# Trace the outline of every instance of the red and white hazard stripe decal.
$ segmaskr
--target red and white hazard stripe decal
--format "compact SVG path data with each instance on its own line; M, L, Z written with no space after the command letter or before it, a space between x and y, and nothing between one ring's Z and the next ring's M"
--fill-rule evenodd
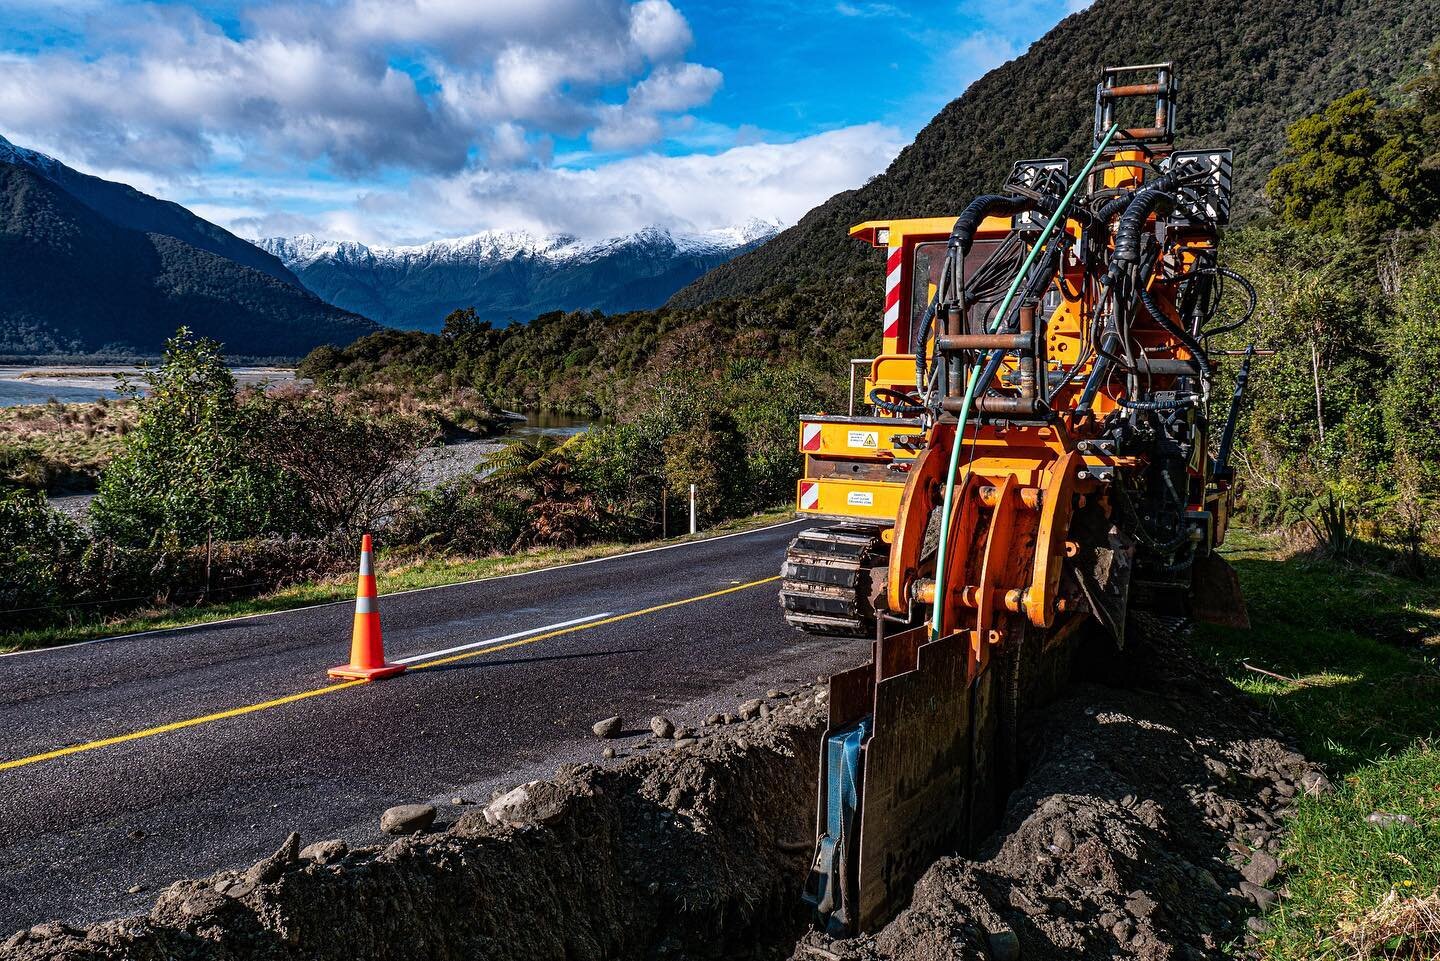
M799 504L801 510L808 510L818 508L819 492L818 484L813 482L801 482Z
M901 280L903 256L903 246L890 249L887 262L886 293L883 334L887 339L898 336L900 313Z
M818 451L821 447L821 426L817 424L804 423L802 427L802 450L807 451Z

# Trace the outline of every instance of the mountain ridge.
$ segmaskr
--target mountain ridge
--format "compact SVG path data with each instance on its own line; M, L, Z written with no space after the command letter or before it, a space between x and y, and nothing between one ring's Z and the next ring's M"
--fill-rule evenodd
M155 353L181 325L222 342L230 353L251 356L300 356L321 343L345 344L378 328L371 320L327 305L300 286L162 232L138 230L111 219L30 165L0 161L0 280L0 354L71 353Z
M46 154L16 145L0 134L0 162L25 167L50 181L107 219L132 230L167 235L199 249L208 251L297 287L301 286L299 279L276 258L217 225L205 220L179 204L148 195L128 185L83 173Z
M659 306L678 289L711 268L772 237L780 228L779 223L753 218L743 223L704 231L681 231L654 224L627 235L591 240L568 234L537 235L523 230L493 230L415 245L387 246L328 240L310 234L257 239L253 243L281 260L310 289L328 301L401 328L438 330L451 309L474 306L481 317L501 324L527 320L553 310L599 309L610 313Z

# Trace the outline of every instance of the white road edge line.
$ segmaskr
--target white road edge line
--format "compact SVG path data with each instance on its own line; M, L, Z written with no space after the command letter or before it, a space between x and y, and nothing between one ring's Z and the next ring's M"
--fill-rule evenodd
M809 520L802 517L759 528L661 546L525 571L496 575L448 584L381 593L381 598L466 586L484 582L544 573L575 567L638 556L650 553L711 543L735 537L757 534ZM25 655L45 654L107 642L161 634L178 633L200 627L206 627L280 615L290 614L342 604L354 604L352 599L341 600L201 622L196 624L150 630L82 641L48 647L16 651L0 654L0 659Z
M455 646L439 650L409 656L393 660L389 663L408 664L427 659L444 656L459 652L498 644L553 630L561 629L590 622L612 616L614 612L605 612L538 627L484 640Z

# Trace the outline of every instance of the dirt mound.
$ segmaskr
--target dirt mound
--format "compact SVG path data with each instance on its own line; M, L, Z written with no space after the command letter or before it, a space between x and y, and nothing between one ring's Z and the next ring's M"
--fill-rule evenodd
M16 934L0 946L4 961L103 959L326 959L368 961L435 959L769 958L934 961L941 959L1195 959L1240 954L1257 909L1272 902L1282 820L1299 793L1330 790L1322 774L1282 744L1250 701L1192 658L1182 638L1154 623L1138 625L1125 656L1091 666L1095 677L1046 710L1027 735L1028 776L1009 800L1005 821L977 860L944 857L918 883L911 907L875 935L842 941L809 932L800 893L811 855L817 758L824 717L813 691L778 693L743 705L747 723L692 725L699 740L600 766L573 766L548 782L532 782L467 811L444 830L352 850L335 840L301 848L293 837L272 857L247 870L176 883L162 893L150 915L78 929L50 923Z
M471 807L445 831L347 851L339 840L310 846L301 858L296 839L247 871L224 871L202 880L177 882L164 891L148 916L78 928L48 923L13 936L0 947L4 959L340 959L635 958L784 958L804 929L800 895L813 833L813 796L823 715L811 692L767 701L767 716L742 725L710 725L695 745L634 756L609 769L583 765L563 771L552 781L526 784L483 807Z
M812 933L798 946L794 958L925 961L944 959L1201 959L1242 955L1259 907L1272 904L1282 823L1298 794L1331 790L1322 773L1276 739L1267 720L1245 696L1196 661L1181 638L1161 623L1140 624L1126 659L1096 666L1111 684L1083 683L1045 712L1026 737L1031 763L1023 786L1010 797L1003 825L978 859L943 858L918 883L911 907L874 936L838 942Z

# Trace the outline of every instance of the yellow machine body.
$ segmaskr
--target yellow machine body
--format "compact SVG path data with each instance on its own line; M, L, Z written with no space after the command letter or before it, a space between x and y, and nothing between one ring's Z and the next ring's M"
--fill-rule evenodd
M876 408L861 415L804 417L797 438L806 468L797 485L797 512L837 524L803 533L787 555L780 602L797 628L874 636L872 662L832 678L825 769L847 762L861 795L851 806L855 829L835 826L837 797L823 786L811 899L832 931L867 930L889 919L909 895L906 886L936 851L966 846L991 828L1008 779L1022 766L1015 733L1024 714L1063 687L1084 629L1094 624L1114 644L1123 644L1126 614L1137 604L1183 614L1225 534L1234 499L1228 472L1212 459L1203 332L1218 235L1212 209L1228 203L1228 159L1170 157L1169 65L1151 66L1160 76L1155 84L1118 85L1108 71L1096 103L1132 96L1156 96L1156 126L1123 131L1120 146L1104 152L1097 106L1097 149L1078 201L1067 209L1035 188L1017 186L983 215L865 222L849 232L887 257L881 350L868 364L862 393ZM962 295L943 308L954 277L977 278L1007 257L1042 253L1050 267L1042 288L1000 303L989 330L984 325L996 299ZM1168 190L1182 197L1186 216L1138 202ZM1209 208L1179 189L1176 170L1212 190ZM971 397L956 388L984 362L996 371ZM1244 620L1238 594L1217 605ZM1168 524L1158 554L1154 523ZM1050 224L1045 203L1064 211Z

